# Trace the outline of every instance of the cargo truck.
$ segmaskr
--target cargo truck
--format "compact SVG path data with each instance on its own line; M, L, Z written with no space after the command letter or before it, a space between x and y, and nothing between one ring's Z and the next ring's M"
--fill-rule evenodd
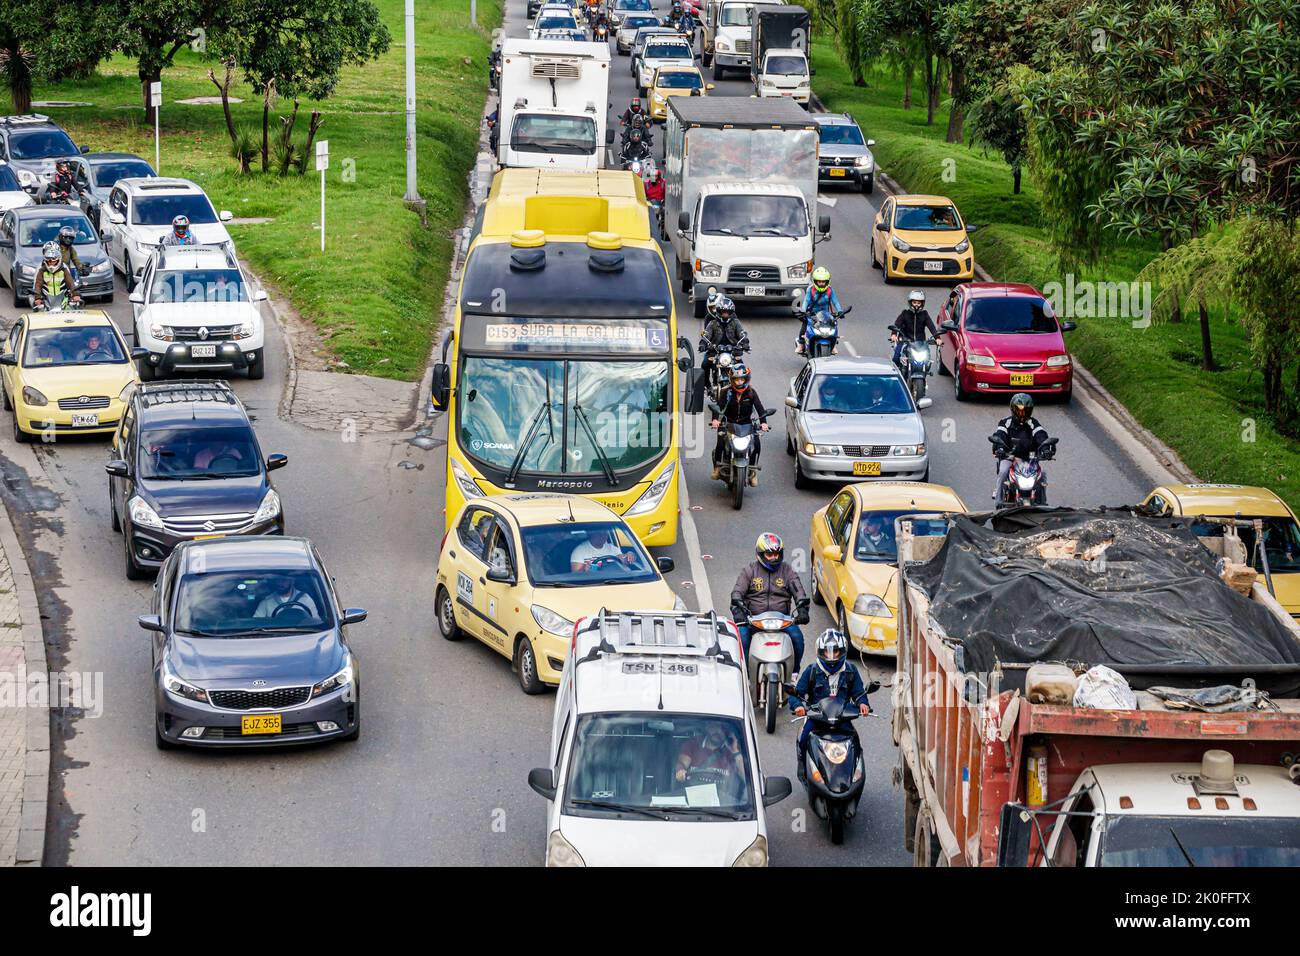
M751 62L752 23L755 6L754 0L708 0L701 28L702 64L713 66L713 79L722 80L727 69L749 70Z
M532 40L515 38L503 41L497 155L500 166L590 172L603 168L607 146L613 142L613 132L608 126L610 49L606 43L543 39Z
M762 96L761 81L765 57L768 52L780 51L787 54L796 51L802 52L806 60L811 60L811 16L806 8L792 4L761 3L754 7L750 28L750 78Z
M1150 520L1127 511L1078 512L1065 509L1023 509L994 515L950 516L947 537L912 535L911 522L940 515L915 515L897 520L901 573L898 666L893 727L905 808L904 840L918 865L985 866L1297 866L1300 854L1300 629L1259 581L1240 594L1220 578L1223 560L1245 560L1237 535L1198 539L1179 519ZM1122 676L1113 703L1077 696L1090 668L1101 663Z

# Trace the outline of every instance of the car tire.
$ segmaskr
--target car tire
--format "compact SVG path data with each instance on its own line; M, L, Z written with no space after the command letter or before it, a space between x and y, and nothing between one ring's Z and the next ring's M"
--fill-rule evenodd
M869 243L869 256L872 269L880 269L882 268L876 257L875 248L875 242L873 237Z
M13 412L13 406L7 391L0 385L0 396L2 396L3 406L3 410Z
M435 605L435 611L438 622L439 630L444 639L450 641L459 641L464 638L465 633L456 622L452 600L449 593L445 587L439 586L436 596Z
M124 562L126 578L133 581L144 580L149 577L149 571L136 563L132 552L130 535L128 531L124 536Z
M928 465L920 481L927 484L930 480L930 469Z
M705 316L707 308L707 298L700 298L694 290L692 290L692 305L694 318L703 319Z
M844 634L845 638L851 642L846 612L842 604L837 604L836 615L836 627Z
M132 266L129 255L124 254L123 261L123 270L125 286L128 293L134 291L136 285Z
M812 487L812 481L803 473L799 457L796 453L794 456L794 484L797 489L808 489Z
M864 195L871 195L874 191L874 173L867 176L862 180L861 191Z
M113 531L120 533L122 530L120 519L116 510L111 481L109 481L109 488L110 525Z
M955 399L960 402L964 402L970 400L970 393L963 389L961 382L961 367L959 363L955 361L953 369L954 391Z
M786 450L787 455L795 457L796 453L792 439L787 433Z
M713 73L713 78L716 82L724 79L725 71L721 64L715 60L712 67Z
M539 676L535 653L530 640L525 637L521 636L517 639L514 657L514 666L521 688L525 694L534 695L542 693L546 688Z
M15 443L26 444L30 443L34 440L32 436L20 429L16 408L12 413L13 435Z
M342 736L340 740L346 742L354 742L359 740L361 729L359 702L356 706L356 717L354 730ZM360 691L358 686L355 690Z
M938 361L936 362L938 374L941 377L951 377L952 374L942 360L942 353L938 357Z
M165 739L159 730L157 724L157 716L155 716L155 740L156 748L161 751L171 751L180 749L180 746Z
M11 286L12 296L12 304L15 309L21 309L23 305L22 297L20 296L18 280L12 272L9 281Z
M149 382L158 377L156 368L147 357L139 360L138 365L138 372L141 382Z
M812 603L818 606L825 607L827 603L824 596L821 592L820 587L815 575L814 574L812 584L811 597Z
M1063 405L1067 405L1071 404L1073 391L1072 388L1058 395L1058 402Z
M263 348L256 359L248 365L247 373L249 380L263 380L265 373L265 348Z

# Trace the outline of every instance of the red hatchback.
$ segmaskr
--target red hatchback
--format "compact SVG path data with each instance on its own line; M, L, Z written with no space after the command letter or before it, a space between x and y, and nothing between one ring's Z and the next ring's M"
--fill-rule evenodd
M953 375L957 400L968 400L973 394L1026 392L1031 394L1059 396L1066 403L1072 396L1073 365L1061 333L1073 330L1076 323L1059 321L1044 296L1030 284L968 282L957 286L946 301L935 322L943 333L940 340L940 373Z

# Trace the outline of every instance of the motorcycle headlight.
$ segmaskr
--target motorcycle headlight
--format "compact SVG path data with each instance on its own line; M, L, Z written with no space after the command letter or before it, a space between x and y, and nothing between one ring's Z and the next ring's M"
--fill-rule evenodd
M253 518L254 523L259 523L271 520L279 515L281 511L281 504L280 499L276 491L272 489L267 492Z
M839 765L845 761L848 755L848 748L845 744L835 741L823 740L819 738L813 738L817 739L818 745L824 757L831 763L835 765Z
M758 835L755 839L736 859L732 867L764 867L768 865L768 853L766 837Z
M881 617L892 617L892 613L883 599L873 594L866 593L858 595L855 600L853 608L854 613L866 616Z
M893 237L890 242L896 250L906 253L910 251L910 245L904 241L897 237Z
M739 452L747 451L752 441L752 435L744 435L742 436L733 436L731 440L735 450Z
M1017 472L1016 477L1017 485L1021 491L1028 491L1032 489L1036 477L1031 473L1023 473Z
M162 521L154 508L137 495L129 501L129 511L131 522L138 526L161 530L163 526Z
M809 455L818 456L842 456L842 446L834 445L818 444L807 442L803 447L805 453Z
M959 253L965 253L970 247L970 243L968 239L964 239L955 246L955 251Z
M721 353L717 358L715 364L722 368L729 368L733 363L733 356L729 353Z
M22 390L22 396L24 403L31 406L40 407L48 405L48 399L38 390L30 386L24 386Z
M343 668L328 678L314 685L310 696L314 698L330 692L339 688L348 686L353 682L354 676L351 657L349 655Z
M695 270L702 278L720 278L722 274L722 270L721 266L701 259L696 259L695 264Z
M174 333L172 328L158 323L152 323L150 326L150 336L155 339L161 341L173 341L174 337Z
M532 615L539 626L548 633L564 637L572 636L574 623L548 608L533 604L531 608Z
M929 352L928 348L911 347L909 350L912 361L918 363L923 363L929 361Z
M1049 367L1062 367L1070 365L1071 361L1069 354L1059 354L1048 357L1046 364Z
M546 867L585 867L585 862L576 849L563 836L558 829L551 832L547 842Z
M470 498L483 496L482 491L463 466L453 459L451 462L453 477L463 496Z
M891 456L904 457L912 457L924 455L926 447L924 443L913 445L896 445L891 448Z
M984 367L993 367L997 364L993 357L972 353L967 355L966 360L968 365Z
M642 494L625 513L626 516L635 516L651 512L659 505L673 477L673 468L667 468Z
M162 667L162 680L165 690L172 695L198 702L209 703L207 691L179 678L170 668L165 661Z
M869 169L873 167L874 160L871 155L863 155L855 158L854 163L855 167L862 169Z
M112 265L110 261L106 260L96 264L89 270L94 274L100 275L112 272Z

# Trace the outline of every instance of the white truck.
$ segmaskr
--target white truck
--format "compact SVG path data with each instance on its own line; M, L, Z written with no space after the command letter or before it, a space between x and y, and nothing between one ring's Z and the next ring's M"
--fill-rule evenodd
M789 305L804 295L814 266L814 243L829 238L830 216L816 215L819 137L816 125L803 109L788 99L675 97L670 100L665 134L666 192L664 220L676 255L678 280L691 293L695 317L704 317L708 290L713 287L736 301L755 305Z
M727 69L751 71L752 26L755 4L754 0L711 0L707 5L703 28L703 61L705 65L712 64L714 80L722 80Z
M761 53L762 61L757 65L755 87L757 96L764 98L784 97L806 106L810 101L811 92L809 63L803 50L793 48L783 49L770 49Z
M607 124L610 57L608 43L534 39L507 39L503 46L496 152L500 166L591 172L603 167L607 147L614 137Z

